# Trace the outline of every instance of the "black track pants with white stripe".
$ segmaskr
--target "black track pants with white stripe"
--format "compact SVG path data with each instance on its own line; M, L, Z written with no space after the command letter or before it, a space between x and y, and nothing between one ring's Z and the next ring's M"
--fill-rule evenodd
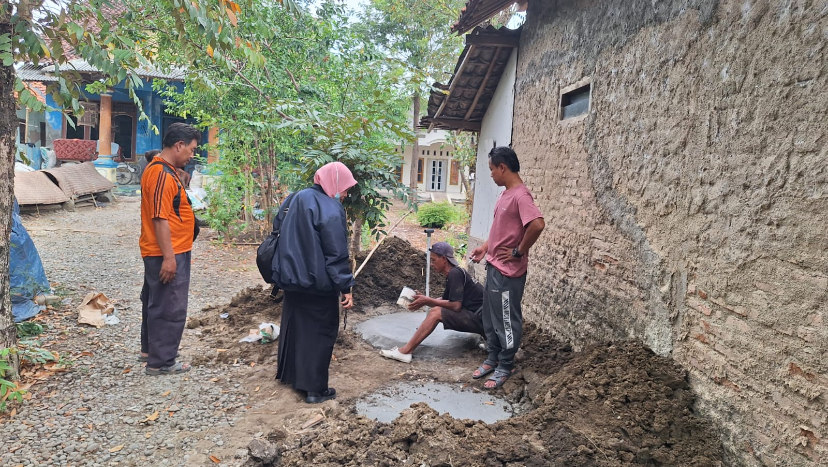
M506 277L492 265L487 265L487 270L482 317L488 348L488 359L498 363L498 368L505 370L512 370L514 366L514 357L521 343L523 323L521 304L526 278L526 274L516 278Z

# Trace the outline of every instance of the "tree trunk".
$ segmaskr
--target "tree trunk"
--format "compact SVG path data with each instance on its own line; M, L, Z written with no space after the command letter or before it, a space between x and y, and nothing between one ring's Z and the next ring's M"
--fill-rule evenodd
M356 272L357 264L357 255L361 249L361 238L362 226L365 222L364 217L360 217L351 223L351 227L349 243L349 253L352 273Z
M361 242L362 226L364 223L364 219L358 219L352 223L351 235L349 248L351 256L355 257L357 253L359 253L361 249Z
M459 174L462 186L464 187L467 197L468 198L473 195L470 184L469 180L467 178L464 173L464 169L462 166L459 170Z
M417 175L418 174L419 148L417 134L420 115L420 97L418 92L416 92L412 95L413 107L413 129L415 134L415 138L412 146L412 150L410 162L410 175L409 186L414 190L415 200L416 198L416 192L418 184Z
M252 169L250 165L246 165L243 170L244 170L244 211L243 209L244 217L244 221L248 229L253 220L253 211L252 188L253 183Z
M10 295L10 239L13 203L14 162L15 146L15 129L17 125L16 107L13 92L15 77L13 66L1 66L0 71L0 348L15 347L17 342L16 330L13 319ZM12 33L11 22L11 6L8 2L0 7L0 36ZM7 375L6 379L15 378L17 373L17 359L13 358L14 375Z
M271 143L268 143L268 159L265 165L267 167L261 176L266 177L266 188L264 196L266 200L265 204L267 209L266 214L267 224L272 227L273 219L274 195L273 176L276 163L276 158L275 151Z

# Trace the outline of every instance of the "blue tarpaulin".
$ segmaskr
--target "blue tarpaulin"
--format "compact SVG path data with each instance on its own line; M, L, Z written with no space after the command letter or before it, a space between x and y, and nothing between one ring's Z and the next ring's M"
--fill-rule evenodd
M35 316L41 309L34 301L35 296L48 293L50 288L41 260L33 241L21 222L17 200L15 198L14 203L12 230L10 240L10 281L12 308L13 316L16 323Z

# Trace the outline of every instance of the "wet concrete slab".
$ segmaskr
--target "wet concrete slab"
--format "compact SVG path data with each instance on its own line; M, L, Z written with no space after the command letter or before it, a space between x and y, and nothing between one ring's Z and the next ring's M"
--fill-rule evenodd
M401 312L379 316L363 322L357 326L357 330L365 340L375 347L382 349L388 349L405 345L425 318L426 312ZM438 358L457 357L470 350L477 348L479 336L475 334L458 332L444 329L441 322L430 336L425 339L415 350L413 354L416 358Z
M402 382L395 385L365 396L356 402L357 413L381 422L390 423L413 403L424 402L441 414L447 413L456 419L469 419L491 423L510 418L513 414L513 408L509 403L486 392L474 392L461 384Z

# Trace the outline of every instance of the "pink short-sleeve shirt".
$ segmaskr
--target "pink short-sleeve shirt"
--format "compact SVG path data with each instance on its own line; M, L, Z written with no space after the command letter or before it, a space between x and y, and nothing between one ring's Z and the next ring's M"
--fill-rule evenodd
M542 217L542 213L534 203L533 196L525 185L521 185L506 190L500 194L496 203L493 222L488 239L488 250L486 258L487 262L499 270L506 277L519 277L526 273L528 262L528 252L520 258L504 263L496 259L496 253L504 248L510 252L520 244L526 231L526 227L531 221Z

